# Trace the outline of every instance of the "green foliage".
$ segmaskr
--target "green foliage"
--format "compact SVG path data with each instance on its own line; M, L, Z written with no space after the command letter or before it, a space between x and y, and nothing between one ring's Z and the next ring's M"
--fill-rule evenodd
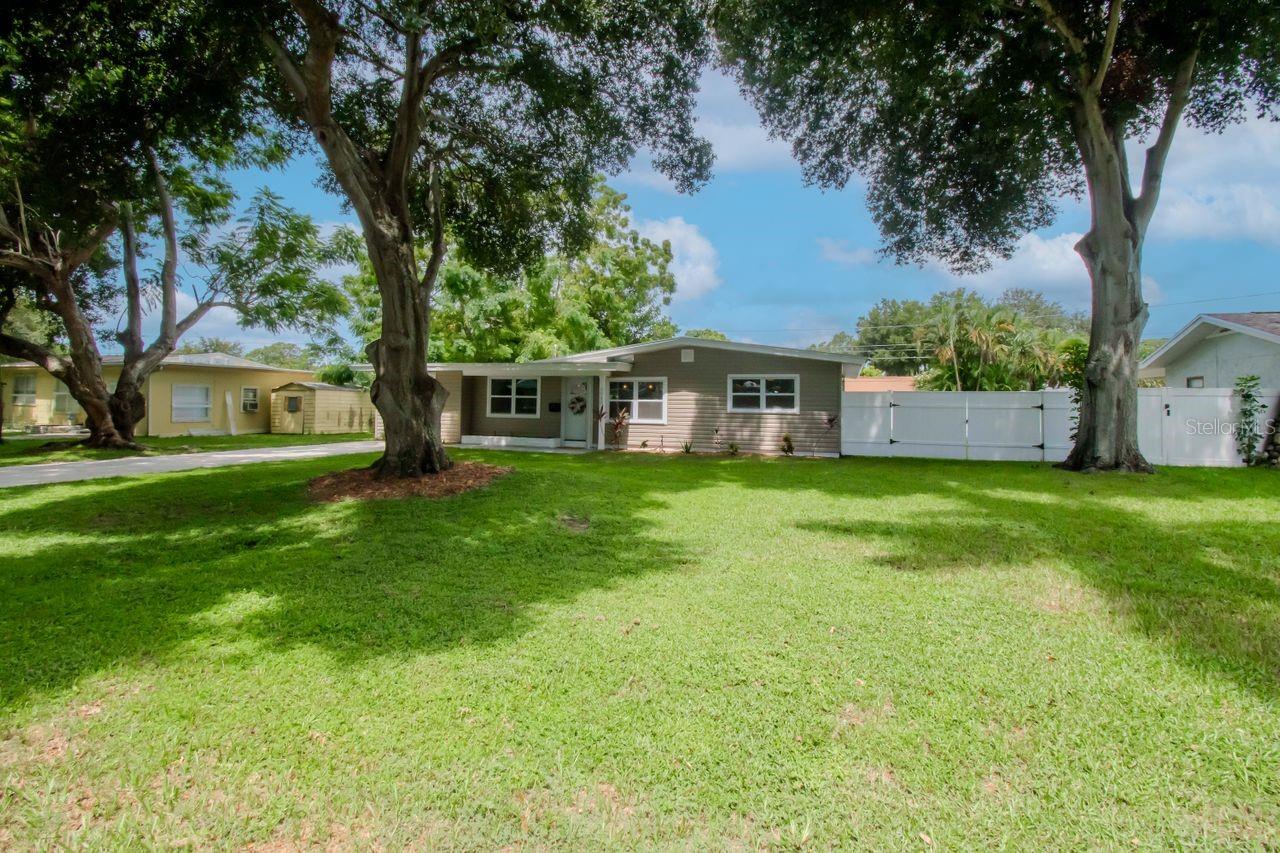
M1079 337L1066 339L1059 346L1060 359L1062 373L1060 382L1071 390L1072 411L1070 437L1073 443L1077 440L1079 421L1079 408L1085 389L1086 380L1085 375L1089 346L1088 341Z
M1027 361L1023 364L1009 364L1004 379L1011 383L1022 379L1035 384L1053 380L1052 357L1042 351L1043 347L1088 326L1083 314L1071 313L1039 292L1020 288L1007 289L995 302L989 302L975 291L961 289L936 293L926 302L915 300L882 299L857 321L856 334L840 332L827 341L813 345L811 349L857 354L871 359L874 368L888 375L914 375L926 369L933 372L923 380L930 387L955 386L954 371L950 380L938 375L942 366L935 351L921 348L918 333L929 326L944 322L957 310L968 317L977 317L999 308L1017 328L1022 338L1007 350L999 348L992 354L1002 358L1018 357ZM980 379L975 375L967 378L962 371L962 383L967 386ZM1037 360L1044 363L1039 369L1032 362Z
M686 440L681 445L681 449L682 453L687 454L691 454L693 451L693 446L691 442Z
M708 340L721 341L729 341L728 337L723 333L717 330L709 328L702 328L689 330L682 332L683 336Z
M795 452L795 448L793 440L789 433L784 433L781 440L780 449L781 453L786 456L792 456Z
M373 378L371 372L366 370L358 371L348 364L341 363L326 365L318 369L316 374L319 381L331 384L349 387L357 387L367 389L371 386Z
M146 150L154 147L164 156L201 160L252 133L256 102L244 85L260 65L265 49L253 33L261 7L240 3L215 4L170 0L142 3L104 0L96 2L18 4L7 16L0 38L0 132L8 141L0 155L0 203L12 214L19 187L31 214L63 233L63 240L75 245L102 219L104 205L148 193Z
M859 376L864 377L878 377L886 375L886 372L873 364L864 364L859 372Z
M295 369L314 369L318 363L316 345L303 346L295 343L278 341L249 351L245 355L247 359L274 366Z
M340 238L326 238L311 217L287 207L279 196L263 188L251 199L247 212L232 225L227 217L211 216L207 223L195 223L184 239L184 249L191 261L207 271L202 287L211 297L235 309L242 325L275 331L290 328L321 334L328 332L333 322L351 311L342 289L325 279L321 273L330 266L349 260L348 245Z
M228 355L240 357L246 357L244 346L239 342L222 338L201 336L193 340L185 341L174 350L174 354L222 353Z
M427 228L433 217L429 192L433 165L443 201L443 217L458 260L501 276L514 276L554 250L574 254L591 242L596 173L622 171L641 147L653 154L654 166L688 191L707 179L712 157L710 145L696 135L692 114L698 75L708 52L703 4L686 0L606 5L582 0L549 4L455 1L429 4L317 3L334 21L338 47L332 70L333 132L341 133L361 156L358 167L404 169L411 220ZM302 66L305 47L300 16L281 3L268 28L295 67ZM291 123L305 121L293 92L284 91L282 74L267 74L279 112ZM405 92L405 47L416 41L416 69ZM404 132L413 140L407 149L394 144ZM331 190L342 189L330 171L324 180Z
M1021 321L1019 316L1002 307L961 302L943 305L926 325L916 330L915 337L921 352L931 358L930 367L917 384L923 390L1003 391L1038 389L1062 382L1061 333L1056 330L1037 327Z
M555 255L542 259L514 277L501 277L456 260L448 260L440 272L433 306L430 357L432 361L524 361L674 336L675 328L663 313L675 290L670 246L643 238L631 225L630 210L624 196L597 180L590 224L591 242L580 254ZM348 323L366 343L380 336L380 301L372 271L366 261L360 273L343 280L354 313Z
M737 456L740 452L740 446L735 442L729 441L726 446L727 452L732 456Z
M1260 377L1256 375L1239 376L1235 383L1235 391L1239 398L1239 421L1235 433L1237 448L1243 462L1247 465L1255 465L1265 457L1259 452L1259 444L1261 440L1260 420L1264 407L1259 393L1260 387Z
M1042 3L993 3L988 0L929 0L909 3L860 0L827 15L801 0L724 0L716 6L716 27L725 55L757 105L768 128L791 143L808 179L821 186L841 188L856 175L868 181L867 202L892 256L905 263L937 258L960 272L982 269L992 256L1008 256L1022 235L1051 223L1059 198L1079 193L1083 185L1076 121L1084 121L1083 103L1097 104L1107 137L1119 141L1146 134L1161 123L1179 67L1191 55L1196 68L1185 118L1195 126L1215 131L1254 112L1275 117L1280 99L1280 19L1273 3L1260 0ZM1109 4L1118 11L1114 43L1106 39ZM1093 68L1107 71L1093 94Z

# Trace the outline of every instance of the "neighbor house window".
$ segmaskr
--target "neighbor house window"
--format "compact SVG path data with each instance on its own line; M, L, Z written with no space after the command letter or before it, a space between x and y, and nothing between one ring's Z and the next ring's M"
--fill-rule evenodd
M488 415L500 417L518 417L537 418L539 413L540 383L539 378L489 378L489 396Z
M1186 388L1205 388L1205 381L1203 376L1195 376L1186 378Z
M728 380L728 412L761 412L798 413L799 376L795 375L729 375Z
M174 385L172 393L172 421L176 423L187 422L206 422L211 420L212 398L211 387L206 385Z
M285 398L286 408L286 412L291 413L299 413L302 409L302 398L299 396L288 396Z
M609 380L609 416L614 419L623 410L628 411L628 422L636 424L666 424L666 378L629 378L625 380Z
M72 396L69 390L63 383L59 382L56 386L54 400L54 413L73 415L80 412L80 408L78 404Z
M259 411L259 389L255 387L241 387L241 400L242 412L247 413L255 413Z
M36 402L36 377L32 375L14 375L13 380L12 405L17 406L34 406Z

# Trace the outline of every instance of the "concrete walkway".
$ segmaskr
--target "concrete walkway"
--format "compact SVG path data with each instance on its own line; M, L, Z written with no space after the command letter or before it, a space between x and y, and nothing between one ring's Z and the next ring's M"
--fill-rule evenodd
M111 460L78 461L8 466L0 469L0 488L57 483L103 478L133 476L264 462L274 462L318 458L350 454L379 452L384 448L381 440L358 441L312 445L304 445L124 458Z

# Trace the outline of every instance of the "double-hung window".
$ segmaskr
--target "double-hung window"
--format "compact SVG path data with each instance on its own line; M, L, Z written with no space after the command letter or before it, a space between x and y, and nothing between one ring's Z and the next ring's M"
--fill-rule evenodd
M488 415L496 417L510 417L535 418L539 416L540 382L539 378L500 378L490 377L489 382Z
M174 385L172 391L172 419L173 423L192 422L207 422L211 420L212 400L211 387L206 385Z
M744 413L758 412L781 413L797 413L799 409L799 377L795 375L772 375L768 374L750 375L728 376L728 411Z
M58 382L55 388L54 405L54 413L72 415L79 413L80 407L65 384Z
M17 406L34 406L36 402L36 376L28 374L24 375L13 375L12 405Z
M667 379L661 378L628 378L623 380L617 379L609 381L609 416L615 419L621 411L626 410L628 414L628 422L635 424L666 424L667 388Z
M242 412L247 413L255 413L259 411L259 389L255 387L241 387L241 402Z

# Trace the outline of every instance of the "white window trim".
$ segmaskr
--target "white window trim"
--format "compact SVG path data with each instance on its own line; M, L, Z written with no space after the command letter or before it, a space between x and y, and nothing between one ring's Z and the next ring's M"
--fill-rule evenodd
M240 389L240 396L241 412L255 414L260 411L260 400L261 396L260 391L256 386L242 386ZM253 408L252 410L245 408L246 403L245 394L246 391L254 391Z
M621 402L612 399L608 385L617 382L631 382L636 384L638 395L638 383L651 382L662 383L662 414L661 419L643 419L636 416L639 401L638 396L630 400L631 406L631 414L628 419L628 424L647 425L666 425L668 417L668 384L667 377L639 377L626 376L622 377L611 377L606 385L605 391L606 405L606 413L614 402ZM645 402L654 402L650 400Z
M213 401L212 386L201 384L174 384L171 389L171 423L211 423L213 419ZM176 412L177 408L198 408L194 406L178 406L176 399L179 388L200 388L208 391L208 399L207 416L194 418L177 416Z
M496 418L537 419L541 417L541 393L542 389L541 376L510 376L486 377L486 413L489 418ZM521 380L535 380L537 391L535 397L535 411L531 414L520 414L515 412L515 383ZM508 413L493 412L492 407L493 398L492 383L496 380L509 380L512 384L512 411Z
M19 374L12 377L11 406L35 406L37 403L37 392L38 384L35 375L23 375ZM18 392L17 382L19 379L30 380L30 386L32 390L29 392Z
M727 412L758 415L765 414L798 414L801 409L800 397L801 391L800 375L796 374L774 374L753 373L749 374L728 374L726 381L726 402ZM766 382L771 379L788 379L794 381L794 388L795 406L789 409L765 408L766 398ZM749 409L735 408L733 404L733 381L740 379L761 379L761 386L759 394L761 407L757 409Z

